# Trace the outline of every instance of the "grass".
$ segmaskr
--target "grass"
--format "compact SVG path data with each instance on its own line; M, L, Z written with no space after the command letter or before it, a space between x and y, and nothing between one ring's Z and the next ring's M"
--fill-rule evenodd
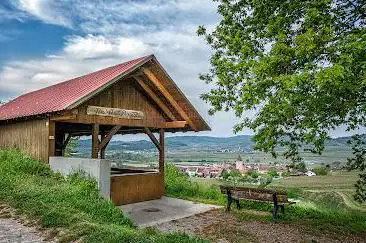
M344 171L340 172L332 172L328 175L322 176L316 176L312 177L302 176L296 177L294 176L282 178L281 180L278 180L271 183L271 186L284 188L286 189L293 188L297 188L309 190L354 190L354 185L358 178L358 172L347 172Z
M68 242L78 240L85 242L204 242L203 240L183 234L165 234L152 230L138 230L133 224L130 219L124 216L122 212L109 201L100 197L94 180L83 178L79 175L75 174L65 178L58 174L52 172L48 166L32 159L24 155L18 150L0 150L0 201L4 202L17 210L17 212L26 216L38 222L42 227L60 229L62 233L58 235L58 239L62 242Z
M284 186L290 198L297 199L298 204L286 207L286 213L278 215L278 222L293 224L308 228L313 231L341 233L366 233L366 213L358 208L349 206L350 202L347 202L342 195L335 191L330 190L314 191L307 191L303 188L321 189L319 188L331 188L331 185L336 188L345 188L349 191L352 187L356 177L356 173L340 173L332 176L306 177L293 177L285 178L285 182L274 182L277 184L269 186L276 187L280 184ZM218 183L213 180L205 181L198 179L191 180L186 176L179 173L171 164L166 170L166 188L168 195L180 198L221 205L225 205L225 197L219 192ZM256 220L270 222L271 218L270 212L272 208L272 204L247 201L240 201L244 210L239 211L234 209L233 212L239 220ZM347 197L349 201L354 202L349 194L353 193L350 191ZM314 179L315 181L311 181L308 179Z
M223 205L225 202L224 194L219 193L219 186L216 184L206 185L202 186L199 182L191 181L188 176L184 175L177 170L172 164L168 164L165 169L165 175L166 195L168 196L195 201L200 201L200 202L216 204Z

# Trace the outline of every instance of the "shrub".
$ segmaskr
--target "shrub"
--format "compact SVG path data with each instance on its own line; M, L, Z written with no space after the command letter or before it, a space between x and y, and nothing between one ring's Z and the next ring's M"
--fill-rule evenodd
M225 169L224 168L221 172L220 177L221 177L226 180L226 178L227 180L230 175L229 172Z
M329 171L329 169L324 166L320 166L322 167L317 167L312 170L317 174L315 175L321 175L319 176L326 175L327 175Z
M250 170L247 174L249 176L255 179L259 177L259 176L258 172L254 170Z
M279 176L279 175L275 169L274 168L270 168L268 172L267 171L268 176L272 177L271 178Z
M229 176L234 177L241 177L241 172L240 174L239 170L235 169L233 169L229 172Z
M165 168L165 184L166 194L170 196L178 197L179 198L192 199L204 201L208 200L212 203L224 203L224 197L221 193L217 185L212 185L209 187L205 187L201 185L196 182L192 182L187 175L180 172L175 166L171 164L167 164Z

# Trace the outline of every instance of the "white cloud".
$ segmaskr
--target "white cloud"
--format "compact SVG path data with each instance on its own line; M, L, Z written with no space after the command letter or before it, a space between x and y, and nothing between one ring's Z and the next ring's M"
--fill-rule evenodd
M33 17L34 17L46 23L51 24L59 25L70 28L72 27L72 23L71 19L72 13L70 10L68 1L63 2L52 0L17 0L12 3L19 9Z
M74 56L80 58L89 58L105 56L112 55L114 50L112 43L103 36L88 35L84 37L78 36L74 36L67 38L64 49L66 55Z
M118 47L118 51L120 55L127 56L134 56L147 54L149 52L149 48L147 44L144 43L140 40L135 38L131 38L121 37L119 39Z

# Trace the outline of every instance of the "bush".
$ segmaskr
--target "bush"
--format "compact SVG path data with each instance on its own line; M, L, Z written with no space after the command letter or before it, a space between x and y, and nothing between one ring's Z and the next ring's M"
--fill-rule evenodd
M235 169L233 169L229 172L229 176L234 177L241 177L242 176L239 170Z
M188 176L185 174L180 172L175 166L171 164L167 164L165 168L165 187L167 195L185 199L189 199L205 201L207 200L212 203L224 203L224 197L221 193L217 185L213 185L209 187L205 187L195 182L190 181Z
M281 175L283 177L289 177L291 174L291 172L282 172Z
M321 175L319 176L326 175L327 175L329 171L329 169L324 166L320 167L317 167L313 169L314 173L316 173L316 175Z
M250 170L247 174L249 176L255 179L259 177L259 176L258 172L254 170Z
M229 172L225 169L224 168L221 172L220 177L221 177L226 180L226 178L227 180L230 175Z
M269 177L270 175L271 178L279 176L279 175L275 169L272 168L271 167L267 173Z
M295 169L298 171L302 172L306 172L306 164L303 162L298 162L300 163L296 163L294 166L294 170Z

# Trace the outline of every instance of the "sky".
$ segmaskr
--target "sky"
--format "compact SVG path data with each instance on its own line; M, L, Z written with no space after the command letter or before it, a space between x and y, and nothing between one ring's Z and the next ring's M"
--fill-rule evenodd
M195 35L198 25L205 25L211 30L219 19L215 3L210 0L123 0L102 0L96 1L80 0L0 0L0 100L7 101L25 93L116 64L145 55L154 54L183 92L211 127L213 131L200 133L200 135L223 136L232 136L233 125L239 121L232 112L219 112L212 116L208 115L208 106L198 97L203 93L209 90L209 86L198 79L198 75L207 71L209 67L210 48L205 44L203 39ZM331 136L341 136L346 135L343 128L339 128L332 132ZM252 134L251 130L245 129L239 134Z

